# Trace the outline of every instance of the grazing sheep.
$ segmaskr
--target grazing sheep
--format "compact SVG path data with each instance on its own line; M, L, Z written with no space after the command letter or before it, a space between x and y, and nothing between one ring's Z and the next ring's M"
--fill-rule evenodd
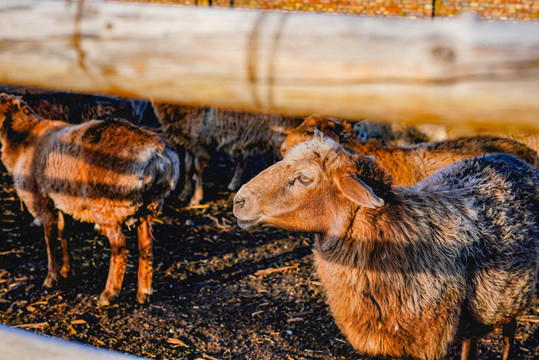
M0 138L2 145L1 158L13 179L17 193L35 219L44 227L48 258L48 273L44 283L44 287L52 287L58 279L58 267L55 254L57 237L61 238L64 256L60 274L65 277L69 275L71 268L71 261L63 231L63 212L79 220L94 223L110 241L111 251L110 269L105 289L98 302L106 306L119 293L127 262L127 250L124 236L121 229L122 224L138 222L139 264L137 302L144 303L151 292L152 266L152 248L151 221L159 212L165 196L173 190L179 176L179 160L172 145L161 136L139 128L124 120L98 121L94 120L78 125L72 125L62 121L45 120L38 116L20 99L11 95L0 94Z
M337 324L356 350L367 355L420 359L438 359L446 353L449 344L458 339L463 339L463 359L475 359L475 340L502 325L505 343L503 359L507 360L511 351L516 327L515 317L528 305L533 295L539 264L539 170L510 155L496 154L461 161L441 170L412 187L393 187L390 175L381 169L371 157L350 153L330 138L323 139L319 131L312 141L298 145L284 159L265 170L242 187L234 198L234 213L241 227L250 231L263 226L316 233L315 258L318 273L325 288L330 308Z
M258 114L204 107L171 104L155 101L151 101L157 117L164 129L164 133L178 146L185 148L185 186L179 198L186 199L193 194L190 201L191 206L200 204L203 197L203 190L202 173L211 156L212 151L223 151L236 160L237 164L234 174L228 186L228 190L235 191L241 183L241 178L245 168L245 162L248 157L257 154L262 154L272 150L279 154L281 145L285 138L284 129L295 127L300 123L301 119L273 114ZM195 189L193 193L191 181L194 176L195 182Z
M311 140L316 128L323 130L324 134L342 143L344 147L353 152L364 155L372 155L376 157L378 163L384 170L392 175L395 184L408 186L416 183L425 177L430 175L436 171L457 161L478 156L487 153L505 153L513 155L534 166L539 166L539 158L536 152L525 145L514 140L489 136L479 136L465 137L437 142L416 144L412 146L399 146L391 145L385 146L377 141L371 141L364 143L355 140L349 131L337 131L332 133L332 127L326 123L335 121L330 118L307 118L301 125L289 131L287 137L280 148L283 156L294 146L301 142Z

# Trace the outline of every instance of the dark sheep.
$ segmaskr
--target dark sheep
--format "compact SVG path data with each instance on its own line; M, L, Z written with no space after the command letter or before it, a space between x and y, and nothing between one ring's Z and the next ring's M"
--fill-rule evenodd
M258 154L264 154L271 150L280 155L280 147L285 138L285 130L299 125L302 119L274 114L267 114L249 113L215 108L170 104L156 101L152 101L155 113L164 130L165 135L177 146L185 148L185 183L183 191L179 197L183 200L191 196L190 205L197 205L203 200L203 188L202 173L214 150L224 152L236 160L236 168L233 176L228 186L228 190L235 191L241 183L241 178L245 168L245 162L248 157ZM193 176L195 180L195 188L193 193L192 182Z
M40 89L0 86L0 92L4 92L12 95L19 96L35 113L43 118L51 120L59 120L74 124L78 124L95 119L100 119L104 120L109 119L120 118L135 122L134 118L139 110L133 107L130 101L117 98L68 92L48 91Z

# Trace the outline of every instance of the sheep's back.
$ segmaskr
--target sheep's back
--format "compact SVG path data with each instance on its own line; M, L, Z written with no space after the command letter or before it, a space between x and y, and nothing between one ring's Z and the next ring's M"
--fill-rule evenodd
M152 105L157 118L161 125L165 134L174 144L185 148L193 153L198 153L198 144L202 142L202 145L208 145L208 140L205 134L207 131L204 127L206 120L210 113L210 109L203 107L164 103L156 101L152 101Z
M464 137L432 143L421 144L414 147L417 149L423 149L428 152L433 154L440 153L453 153L457 159L461 156L470 157L477 156L488 153L503 153L512 155L534 166L539 166L539 158L537 152L525 144L513 139L493 136L482 136Z
M159 120L163 126L166 135L176 144L185 148L199 157L208 157L210 151L217 150L225 152L234 157L241 155L246 156L263 152L273 148L278 150L285 136L271 129L274 127L287 128L298 125L301 121L300 119L273 114L249 113L226 109L170 104L153 101L152 105Z
M504 154L495 154L462 161L441 170L417 185L418 189L451 194L466 203L467 207L461 211L473 213L476 218L476 228L477 240L468 248L467 269L469 280L467 292L468 301L467 310L477 325L494 326L509 320L527 306L533 294L539 262L539 170L519 160L513 156ZM463 231L462 236L467 237L467 233Z
M147 206L156 201L159 203L173 188L179 175L179 162L170 144L163 138L156 134L137 128L125 121L93 121L80 125L64 127L39 145L35 173L40 175L39 184L54 202L57 208L81 220L100 223L110 222L122 222L127 217L135 215L141 207ZM160 184L159 194L146 194L156 183ZM160 204L154 204L150 211L154 213L159 210Z
M133 110L128 101L116 98L102 96L65 92L52 92L39 89L6 87L5 92L13 94L20 95L31 109L37 114L45 119L58 120L74 124L78 124L84 122L94 119L111 119L116 117L120 117L128 120L132 120L133 114Z
M289 128L297 125L302 121L298 118L288 117L277 114L251 113L222 109L214 109L214 115L208 123L207 126L212 133L218 150L224 151L233 156L241 155L245 156L260 153L272 149L278 151L285 137L277 128L282 129Z

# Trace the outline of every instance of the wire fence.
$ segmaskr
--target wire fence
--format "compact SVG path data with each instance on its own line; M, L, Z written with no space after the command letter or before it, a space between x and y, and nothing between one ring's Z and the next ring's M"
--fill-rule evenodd
M417 18L442 17L453 17L465 11L474 11L480 18L488 20L517 21L532 21L539 22L539 1L533 0L500 0L496 1L488 0L465 1L447 0L354 0L347 1L333 0L119 0L126 1L172 3L187 5L244 8L291 11L331 12L375 16Z

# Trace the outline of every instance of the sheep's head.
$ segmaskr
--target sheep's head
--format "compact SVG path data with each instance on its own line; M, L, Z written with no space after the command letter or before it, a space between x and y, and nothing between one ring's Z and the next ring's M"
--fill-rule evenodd
M21 97L5 93L0 93L0 109L3 111L15 110L19 110L22 107L21 102Z
M241 227L248 230L253 230L261 226L271 226L296 231L304 231L322 233L337 233L349 217L350 213L359 207L370 208L377 208L384 205L383 195L388 191L391 185L390 177L378 168L371 157L351 154L330 138L324 138L320 131L315 131L313 140L298 145L287 154L284 159L265 170L242 187L234 198L234 213Z
M22 106L20 97L4 93L0 93L0 132L4 133L5 129L5 121L6 117L11 117L11 114L21 111Z
M329 137L339 143L339 139L336 128L339 122L336 118L326 117L322 117L316 114L308 117L299 125L296 127L287 131L287 136L281 146L281 155L284 157L288 151L296 145L300 143L312 140L316 129L320 130L324 135Z
M383 143L390 143L395 138L391 125L382 122L378 122L366 119L358 122L353 125L353 128L357 133L358 140L362 142L366 142L373 139L380 141Z

